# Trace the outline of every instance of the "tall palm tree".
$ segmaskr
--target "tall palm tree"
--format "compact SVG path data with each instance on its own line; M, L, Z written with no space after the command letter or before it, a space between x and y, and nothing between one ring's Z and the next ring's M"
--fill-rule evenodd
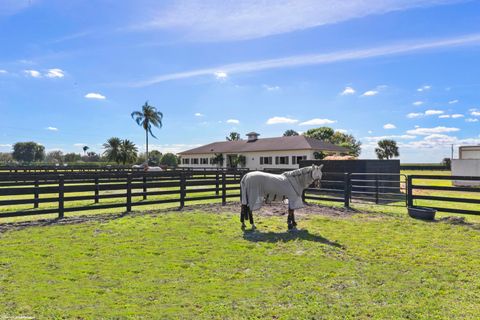
M157 137L152 133L152 125L158 128L162 128L162 122L163 116L162 112L157 111L155 107L149 105L147 100L142 107L142 111L135 111L131 113L131 117L135 120L138 125L142 127L145 131L146 137L146 158L148 162L149 157L148 148L148 138L149 134L155 138Z
M137 158L137 154L138 150L134 143L127 139L126 139L121 142L120 146L119 159L122 163L124 165L127 163L131 163L135 161Z
M86 151L90 148L87 146L83 146L83 148L82 148L84 152L84 155L86 155Z
M118 164L120 161L119 155L120 153L120 147L122 142L120 138L115 137L111 137L111 138L107 140L108 141L102 145L105 150L103 153L104 157L105 155L107 159L109 161L114 161Z

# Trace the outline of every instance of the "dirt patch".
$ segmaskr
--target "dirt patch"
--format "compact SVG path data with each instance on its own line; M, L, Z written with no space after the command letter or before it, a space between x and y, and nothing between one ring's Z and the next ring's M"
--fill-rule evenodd
M67 225L94 222L99 223L105 223L117 219L127 217L131 217L147 215L157 215L175 211L174 207L169 209L149 210L129 213L115 214L101 214L70 217L66 217L62 219L48 219L20 222L6 223L0 224L0 234L12 230L19 230L30 227L56 225ZM295 215L300 217L310 215L321 215L335 217L350 216L358 212L353 210L342 208L336 208L311 204L302 209L296 210ZM229 203L223 207L221 204L203 204L184 207L181 211L185 212L200 211L204 211L219 214L227 212L240 214L241 207L240 203ZM270 216L279 216L286 215L288 210L288 206L280 203L264 205L260 210L254 212L255 215Z

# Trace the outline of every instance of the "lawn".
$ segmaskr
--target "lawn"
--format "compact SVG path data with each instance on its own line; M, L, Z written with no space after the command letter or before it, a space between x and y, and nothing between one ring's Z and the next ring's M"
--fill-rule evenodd
M37 226L0 233L0 319L17 316L44 318L198 318L217 319L254 318L287 319L323 318L378 319L395 318L428 319L477 318L480 311L480 279L477 272L480 261L480 240L479 225L454 225L446 222L426 223L398 215L350 213L337 216L307 215L298 218L302 232L285 234L285 216L256 217L259 231L244 233L240 230L237 213L232 207L212 206L211 210L198 209L186 212L168 211L129 215L114 219L107 214L104 221L95 220L77 224Z

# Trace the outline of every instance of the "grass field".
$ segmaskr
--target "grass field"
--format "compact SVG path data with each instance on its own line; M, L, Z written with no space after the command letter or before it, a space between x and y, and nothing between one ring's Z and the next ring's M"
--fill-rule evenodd
M337 319L341 318L360 319L408 318L413 319L477 319L480 312L480 280L477 273L480 260L480 234L477 225L454 225L444 222L426 223L399 216L379 214L342 215L337 217L314 215L300 217L299 224L304 230L297 233L285 233L285 217L257 217L259 231L243 233L239 228L237 212L181 212L174 211L149 215L127 216L102 222L94 221L79 224L32 227L0 234L0 319L17 316L42 318L185 318L234 319L238 318L263 319Z

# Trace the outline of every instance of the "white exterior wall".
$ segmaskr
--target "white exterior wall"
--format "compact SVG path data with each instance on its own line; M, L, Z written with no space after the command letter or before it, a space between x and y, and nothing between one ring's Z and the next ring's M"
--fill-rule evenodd
M475 176L480 177L480 159L475 159L465 160L462 159L458 160L452 160L452 175L457 176ZM454 181L453 180L453 184L457 186L480 186L480 181L462 181L458 180Z
M233 153L230 155L244 155L246 158L246 164L245 168L252 170L261 170L271 168L277 168L296 169L299 167L298 164L292 164L292 156L307 156L306 160L314 160L314 150L287 150L283 151L276 151L254 152ZM198 165L191 164L192 158L210 158L214 157L214 154L191 154L187 155L182 155L180 159L185 159L190 158L190 164L180 164L180 167L201 168L216 168L216 165L204 165L200 164L200 159ZM289 165L281 164L275 165L275 156L289 156ZM272 165L260 165L260 157L272 157ZM227 159L228 153L223 153L225 159L223 166L226 167L227 165Z

